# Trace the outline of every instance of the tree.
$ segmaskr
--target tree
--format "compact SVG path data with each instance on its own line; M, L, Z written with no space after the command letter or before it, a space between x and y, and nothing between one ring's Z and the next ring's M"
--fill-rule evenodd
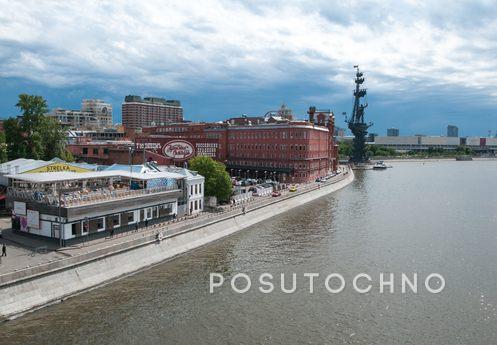
M45 116L48 109L46 101L40 96L21 94L16 105L22 112L22 116L17 119L10 118L4 122L8 159L26 158L50 160L56 157L68 157L65 148L66 139L64 131L60 124L54 119Z
M340 141L339 144L339 155L342 156L350 156L352 151L352 142L350 141Z
M3 163L7 161L8 160L7 147L5 136L5 134L4 132L0 132L0 163Z
M225 202L229 201L232 191L232 185L230 177L226 170L225 165L212 159L213 158L202 156L197 156L189 161L189 169L196 171L205 178L205 187L204 191L206 196L213 196L217 197L218 201Z

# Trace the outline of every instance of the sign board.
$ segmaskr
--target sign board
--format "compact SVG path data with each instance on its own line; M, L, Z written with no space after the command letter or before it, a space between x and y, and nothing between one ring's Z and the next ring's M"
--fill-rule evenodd
M174 180L173 179L165 178L158 178L154 179L151 179L147 181L147 189L158 188L171 186L174 184Z
M14 208L13 210L15 215L26 215L26 204L27 203L23 202L14 201Z
M28 232L27 217L25 216L21 216L20 219L20 230L24 232Z
M205 156L209 157L216 158L218 149L218 143L197 143L196 146L197 156Z
M27 226L32 228L39 229L39 212L37 211L27 209Z
M82 168L65 163L53 163L45 166L30 170L23 172L24 173L37 173L58 172L73 172L77 173L84 172L88 172L92 170Z
M187 159L193 156L195 151L193 145L187 141L181 140L172 140L165 144L163 148L163 153L166 157L174 159Z

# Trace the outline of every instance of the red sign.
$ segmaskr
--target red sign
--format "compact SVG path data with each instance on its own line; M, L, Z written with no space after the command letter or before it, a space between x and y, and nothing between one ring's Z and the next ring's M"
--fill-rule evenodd
M173 140L165 144L163 148L163 153L166 157L174 159L187 159L194 155L194 148L192 144L186 141L182 140Z

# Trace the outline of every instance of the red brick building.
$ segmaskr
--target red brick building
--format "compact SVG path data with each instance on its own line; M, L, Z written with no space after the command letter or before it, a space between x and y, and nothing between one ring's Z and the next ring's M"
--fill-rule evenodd
M178 100L167 100L163 98L151 97L146 97L142 99L140 96L128 95L122 105L122 117L123 125L128 129L141 127L179 122L183 122L183 108Z
M337 146L333 140L334 124L333 113L318 113L316 122L313 113L309 121L287 121L257 124L232 125L233 121L225 123L185 123L143 128L141 132L136 133L134 140L137 151L144 150L151 152L169 159L176 165L182 165L191 158L198 155L209 156L224 163L232 176L263 178L272 177L283 182L306 182L328 174L330 170L336 170L338 153Z
M233 118L221 123L199 123L185 122L139 128L128 132L129 141L105 141L95 142L81 140L67 147L77 159L91 163L110 164L116 163L127 164L130 159L136 164L152 160L162 165L175 165L182 166L194 156L208 156L224 163L232 176L259 178L273 178L282 182L293 182L298 183L312 181L337 169L338 159L338 147L333 140L334 126L334 116L330 111L322 112L310 108L308 121L295 121L279 116Z
M164 165L170 165L174 163L171 160L162 155L157 154L146 150L136 150L133 142L129 141L102 141L78 140L75 142L67 145L67 148L78 161L85 161L83 162L105 165L111 165L115 163L124 164L128 164L131 159L132 164L141 164L145 161L155 161L159 164Z

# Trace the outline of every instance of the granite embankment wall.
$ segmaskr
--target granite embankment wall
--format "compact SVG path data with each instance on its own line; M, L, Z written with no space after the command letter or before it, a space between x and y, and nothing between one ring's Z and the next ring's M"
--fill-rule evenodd
M12 272L12 276L5 276L0 283L0 318L5 319L17 317L28 311L34 310L49 304L57 302L100 285L140 270L235 233L243 229L333 192L346 186L353 181L355 175L351 172L341 180L310 191L280 200L276 200L269 205L265 205L249 210L246 214L227 217L204 225L177 233L165 235L160 242L155 234L132 241L113 246L111 251L107 248L64 260L64 262L55 262L48 266L28 272Z

